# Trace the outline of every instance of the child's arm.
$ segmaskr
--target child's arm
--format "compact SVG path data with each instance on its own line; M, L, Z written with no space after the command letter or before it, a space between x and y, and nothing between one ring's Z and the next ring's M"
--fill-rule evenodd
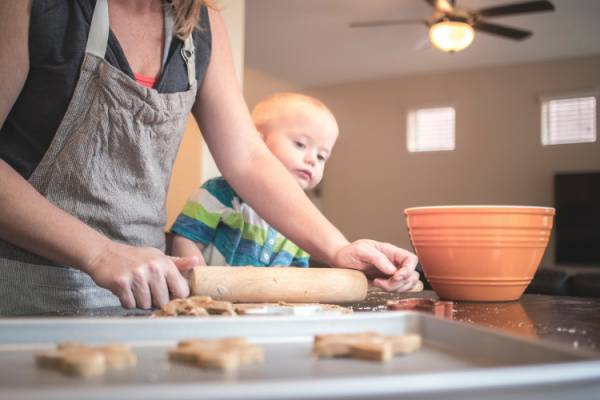
M197 243L183 236L173 234L172 245L171 252L174 257L181 257L196 256L200 259L198 265L207 265L203 257L202 252L205 247L202 243Z

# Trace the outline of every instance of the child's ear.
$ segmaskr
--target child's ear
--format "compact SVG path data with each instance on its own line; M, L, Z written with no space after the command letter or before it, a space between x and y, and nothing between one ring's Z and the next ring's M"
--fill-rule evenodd
M262 132L260 132L262 131L257 128L259 127L255 127L258 134L261 139L263 139L264 142L265 136Z

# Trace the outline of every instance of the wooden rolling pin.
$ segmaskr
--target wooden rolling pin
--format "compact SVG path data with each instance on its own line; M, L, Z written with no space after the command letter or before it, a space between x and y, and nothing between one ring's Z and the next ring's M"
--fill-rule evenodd
M234 302L273 302L282 301L298 303L318 302L323 303L340 303L361 301L366 298L368 285L365 275L357 270L334 268L256 267L210 267L194 267L190 276L191 294L209 296L216 300L224 300Z

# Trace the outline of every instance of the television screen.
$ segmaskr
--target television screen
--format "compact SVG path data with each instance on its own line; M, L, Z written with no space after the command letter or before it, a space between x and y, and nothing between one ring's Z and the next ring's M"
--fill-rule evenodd
M556 174L554 180L554 193L556 213L555 220L556 255L556 264L565 264L600 265L600 172L590 172L586 173L564 173Z

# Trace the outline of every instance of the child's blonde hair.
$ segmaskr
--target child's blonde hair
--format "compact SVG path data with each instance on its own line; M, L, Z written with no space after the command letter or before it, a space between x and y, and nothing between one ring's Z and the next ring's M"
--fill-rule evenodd
M282 110L289 107L299 106L300 107L308 105L324 111L329 114L335 120L333 113L331 111L323 102L316 98L304 94L291 92L282 92L278 93L275 93L264 98L257 103L252 112L252 118L255 125L260 132L262 127L269 121L281 114Z
M174 11L174 28L175 36L184 41L193 31L198 25L201 7L204 6L215 8L214 0L172 0Z

